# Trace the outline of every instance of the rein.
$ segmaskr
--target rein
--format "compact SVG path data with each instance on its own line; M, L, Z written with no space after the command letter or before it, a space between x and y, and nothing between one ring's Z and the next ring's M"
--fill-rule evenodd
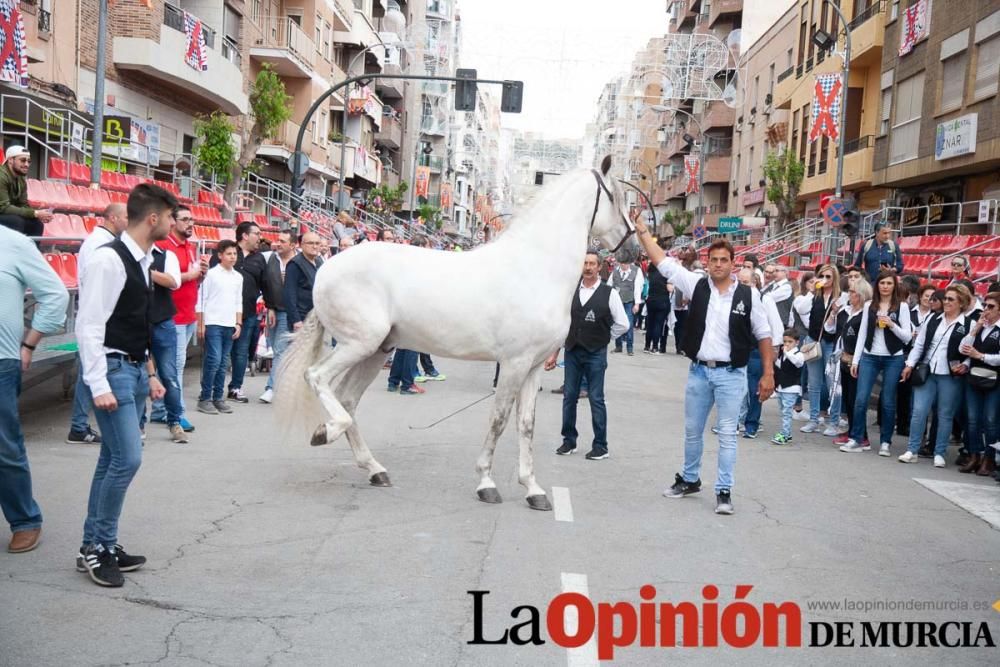
M591 169L597 182L598 188L595 199L595 202L590 225L591 231L595 223L601 198L602 190L607 196L612 205L614 205L614 198L612 193L603 180L600 174L596 169ZM627 218L623 216L623 220L626 227L626 233L618 244L610 251L612 254L618 251L628 240L635 232L634 228L629 222Z

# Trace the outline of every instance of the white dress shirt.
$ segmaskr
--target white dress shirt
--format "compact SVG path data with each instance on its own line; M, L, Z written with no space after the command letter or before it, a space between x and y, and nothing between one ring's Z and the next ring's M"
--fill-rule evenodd
M727 291L722 294L710 278L706 278L710 289L710 294L706 317L704 334L697 358L702 361L727 362L731 361L731 348L729 326L729 316L732 309L732 300L739 282L732 280ZM678 288L688 300L692 299L696 286L704 276L684 268L682 264L672 257L667 257L656 266L660 273ZM758 341L771 339L772 333L767 313L757 290L751 288L751 327L754 335Z
M798 313L805 328L809 328L813 297L813 293L805 293L794 298L791 311L789 315L788 327L795 327L795 313Z
M885 343L886 332L892 332L904 345L912 340L912 333L910 317L904 315L907 306L902 305L900 309L900 323L895 323L890 327L885 329L875 326L871 348L867 353L877 356L898 356L904 354L904 348L894 355L888 349ZM869 317L871 313L871 301L867 301L863 308L863 313L853 359L852 365L858 365L863 352L867 336ZM884 315L888 313L879 311L879 314Z
M613 282L614 271L623 279L627 279L633 266L637 269L634 283L633 298L634 305L639 305L643 303L642 293L645 277L641 268L637 265L630 264L628 271L622 271L621 265L617 266L607 281L608 285L614 287Z
M615 339L624 334L629 330L629 324L623 303L617 290L612 287L609 301L609 305L614 322L611 328L611 338ZM581 281L578 292L581 306L585 305L593 295L597 288L601 283L599 277L592 286L588 287Z
M95 251L102 246L112 241L116 238L112 232L101 226L97 226L88 236L81 245L77 255L78 284L81 291L84 285L88 266L92 258Z
M99 247L92 253L87 270L87 289L80 291L80 300L75 329L84 379L94 397L112 392L107 377L107 363L105 355L109 353L125 353L121 350L104 347L106 325L114 310L127 279L125 266L113 248ZM119 237L133 257L139 264L148 285L150 280L149 272L152 261L152 252L144 252L126 231Z
M792 286L787 278L775 281L764 287L763 293L771 296L775 303L779 303L784 301L793 297L793 291Z
M926 361L929 365L931 373L937 375L950 375L950 368L948 358L948 341L956 326L965 325L967 321L964 315L958 315L954 320L948 321L944 315L939 322L932 340L926 340L927 323L921 326L919 333L906 361L906 366L913 367L922 359L925 349L929 350Z
M195 309L196 313L203 313L205 325L213 325L227 327L235 327L237 322L241 321L243 278L242 274L235 269L227 269L219 264L207 271L205 278L200 287L198 300Z
M772 343L776 347L783 345L784 324L782 323L780 313L772 296L773 292L771 293L762 295L761 301L766 311L771 332Z
M175 253L171 251L162 249L154 245L152 249L154 255L158 253L165 253L164 268L163 273L172 278L175 286L169 289L173 290L178 289L181 285L181 273L179 265L179 261Z

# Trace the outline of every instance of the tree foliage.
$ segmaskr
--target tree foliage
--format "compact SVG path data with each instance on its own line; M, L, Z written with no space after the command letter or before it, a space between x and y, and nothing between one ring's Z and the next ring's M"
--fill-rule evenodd
M688 210L678 210L670 209L665 212L661 218L662 222L670 226L673 231L675 237L685 234L689 227L693 218L693 212Z
M228 181L231 174L232 166L236 158L236 149L233 139L233 134L236 130L229 117L219 111L215 111L211 115L198 117L194 123L195 134L198 140L194 152L194 156L197 162L205 172L214 173L222 180Z
M368 210L381 215L393 213L400 210L405 194L408 190L408 183L402 180L397 186L393 187L387 184L376 187L368 191L367 200Z
M765 159L764 170L767 186L767 199L776 206L778 214L777 221L779 234L793 219L798 195L804 176L805 170L804 163L795 158L790 150L786 150L780 153L769 152Z
M416 212L418 216L424 220L424 224L435 229L441 229L443 222L440 209L428 203L421 203L416 208Z

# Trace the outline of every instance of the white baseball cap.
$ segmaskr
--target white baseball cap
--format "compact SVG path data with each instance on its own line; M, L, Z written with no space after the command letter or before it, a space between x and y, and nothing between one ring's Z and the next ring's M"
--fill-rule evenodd
M5 160L10 160L10 159L22 156L30 156L29 151L24 147L19 145L15 145L6 149L5 156Z

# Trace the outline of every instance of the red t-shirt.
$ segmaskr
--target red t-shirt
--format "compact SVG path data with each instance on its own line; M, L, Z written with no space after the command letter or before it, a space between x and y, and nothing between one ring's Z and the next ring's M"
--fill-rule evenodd
M177 311L173 321L177 324L186 325L196 322L195 306L197 301L199 280L182 283L180 287L172 292L173 301ZM183 273L189 270L191 266L199 261L197 254L197 247L193 244L186 241L181 242L176 239L172 233L167 238L156 243L159 248L171 251L177 256L180 270Z

